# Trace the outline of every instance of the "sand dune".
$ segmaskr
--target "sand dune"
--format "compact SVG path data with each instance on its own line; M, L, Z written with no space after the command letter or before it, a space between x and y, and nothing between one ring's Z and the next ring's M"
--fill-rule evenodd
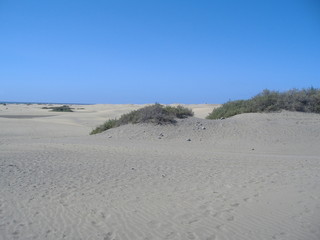
M0 116L18 116L14 118L0 117L0 239L194 239L291 239L320 239L320 115L287 112L264 114L245 114L222 120L208 120L202 119L217 105L186 105L194 109L195 117L178 121L176 125L153 126L148 124L126 125L92 136L87 135L91 129L108 119L141 107L143 105L94 105L74 106L75 113L53 113L43 109L41 105L0 105Z

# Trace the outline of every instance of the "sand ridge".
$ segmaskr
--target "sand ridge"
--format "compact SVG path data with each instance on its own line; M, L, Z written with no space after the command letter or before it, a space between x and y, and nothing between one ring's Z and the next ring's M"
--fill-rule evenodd
M142 106L141 105L104 105L76 106L76 113L59 113L43 118L16 119L0 118L0 239L291 239L319 239L320 205L320 160L320 115L287 112L264 114L245 114L222 120L207 120L196 117L180 120L174 125L153 126L148 124L127 125L93 136L88 135L91 129L109 118L113 118ZM53 114L37 105L8 105L0 107L0 115L40 115ZM212 105L189 105L202 117L211 112Z

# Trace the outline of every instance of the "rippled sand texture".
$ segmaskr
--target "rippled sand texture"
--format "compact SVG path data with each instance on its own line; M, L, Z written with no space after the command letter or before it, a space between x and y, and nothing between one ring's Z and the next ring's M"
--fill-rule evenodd
M7 105L0 108L0 239L99 239L103 240L120 239L212 239L259 240L271 239L304 240L320 240L320 115L288 112L265 114L245 114L222 120L201 120L213 109L214 105L189 105L196 112L196 117L178 121L176 126L127 125L93 136L88 135L91 129L108 119L141 107L141 105L106 105L74 106L75 113L55 113L42 109L42 105Z

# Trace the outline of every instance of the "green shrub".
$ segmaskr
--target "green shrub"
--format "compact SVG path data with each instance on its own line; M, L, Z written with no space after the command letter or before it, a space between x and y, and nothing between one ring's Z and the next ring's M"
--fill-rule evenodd
M70 106L64 105L63 106L53 107L44 107L41 109L51 109L51 111L56 112L73 112L72 108L68 107Z
M111 119L107 121L103 124L99 126L93 130L91 131L90 135L100 133L107 130L111 128L113 128L117 126L117 120L115 119Z
M320 89L312 88L299 90L293 89L282 93L275 91L265 90L252 98L248 100L244 100L230 101L224 104L220 107L213 110L207 117L207 119L215 119L231 117L232 116L243 113L258 112L272 112L284 110L292 111L320 113Z
M120 125L131 123L135 124L136 123L145 123L152 122L150 123L160 124L171 123L175 122L174 118L175 118L174 114L167 111L162 105L158 104L153 104L155 105L148 106L131 112L127 114L122 115L118 120Z
M245 100L239 100L237 101L230 101L226 103L221 107L214 109L211 114L206 118L211 119L217 119L230 117L241 113L242 113L250 111L246 109L248 109L248 107Z
M119 119L115 119L109 120L103 124L94 129L90 134L100 133L109 129L112 128L131 123L133 124L140 123L151 123L159 125L166 124L172 124L176 122L175 118L185 118L189 116L193 116L193 112L189 109L182 106L172 107L168 107L170 106L164 107L163 105L156 103L156 104L132 111L126 114L123 114Z
M184 107L180 105L176 106L178 107L166 106L164 109L171 114L173 114L175 117L180 118L186 118L190 116L193 116L194 114L192 110Z

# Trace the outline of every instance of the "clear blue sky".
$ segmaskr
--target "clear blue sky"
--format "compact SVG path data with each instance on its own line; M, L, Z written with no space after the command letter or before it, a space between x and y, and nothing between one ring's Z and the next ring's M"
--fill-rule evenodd
M271 0L265 1L191 0L103 0L82 1L78 0L0 0L0 101L98 103L222 103L226 101L251 97L266 88L281 91L296 88L320 87L320 2L316 0Z

